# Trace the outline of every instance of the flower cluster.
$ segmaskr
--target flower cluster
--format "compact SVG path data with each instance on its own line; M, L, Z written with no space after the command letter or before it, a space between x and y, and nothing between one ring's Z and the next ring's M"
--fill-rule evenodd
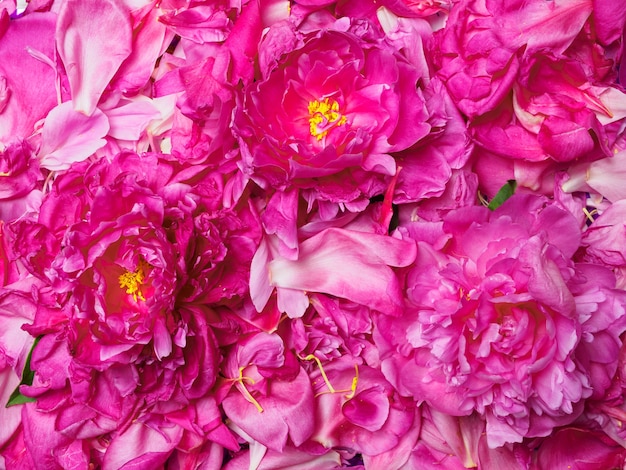
M99 0L0 0L0 469L329 469L397 470L478 468L487 470L612 469L626 465L626 175L626 6L610 0L339 0Z

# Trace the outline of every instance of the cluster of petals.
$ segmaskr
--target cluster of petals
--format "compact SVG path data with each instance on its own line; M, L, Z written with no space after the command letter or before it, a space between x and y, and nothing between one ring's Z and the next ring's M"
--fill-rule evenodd
M609 469L626 467L626 165L626 7L610 0L197 0L0 0L0 468L21 470L312 469L410 470L479 468L488 470Z

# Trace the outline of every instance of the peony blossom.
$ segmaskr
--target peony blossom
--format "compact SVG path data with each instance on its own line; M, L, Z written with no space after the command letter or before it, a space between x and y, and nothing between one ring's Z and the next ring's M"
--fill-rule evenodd
M249 263L256 248L253 225L238 233L243 225L257 222L244 208L237 217L221 209L220 179L204 175L203 182L192 187L184 183L185 173L171 160L157 155L118 154L111 165L102 161L58 178L44 205L38 228L27 220L15 225L15 232L31 232L34 245L18 252L27 266L51 288L55 295L48 300L48 311L35 312L33 323L23 327L34 336L42 336L32 355L31 367L35 372L33 383L20 388L21 393L38 401L23 420L28 427L41 416L56 420L55 429L64 437L50 446L65 447L72 439L84 440L84 449L95 446L94 440L119 428L108 440L108 444L93 451L104 468L120 468L151 450L138 446L133 457L123 449L146 439L157 439L152 445L159 451L146 462L164 462L178 451L199 451L206 438L234 450L236 444L231 433L225 428L210 390L216 382L219 357L217 340L207 320L209 304L237 303L236 298L245 295L246 279L245 260ZM56 192L78 183L79 187L71 204ZM28 448L42 445L41 436L28 434L25 426L25 443ZM38 255L42 242L57 252L51 258ZM62 234L61 244L46 240L46 235ZM132 418L138 424L124 431L120 424ZM77 175L91 174L81 189ZM158 434L165 436L166 445L159 445ZM52 214L65 214L61 219L46 218ZM196 176L198 169L187 173L187 177ZM239 252L230 249L236 242ZM54 464L65 465L61 459Z
M381 322L382 333L399 352L385 359L387 374L400 390L444 413L459 416L467 415L475 411L486 418L486 430L489 446L495 447L527 437L548 435L555 426L571 422L581 413L583 401L592 394L596 374L585 356L602 343L600 331L612 331L613 340L624 330L623 309L594 309L595 321L602 323L592 337L585 306L587 295L579 291L577 276L583 275L583 268L578 269L571 259L580 241L580 227L569 213L537 197L521 196L512 199L494 213L478 208L461 209L444 217L440 243L418 242L418 259L407 278L408 308L398 327L386 321ZM585 275L585 281L601 288L600 278ZM613 359L607 372L610 377L617 366ZM411 234L411 223L405 229Z
M261 186L282 189L294 186L303 190L303 195L311 204L316 200L362 205L365 198L383 191L386 179L396 174L396 164L390 154L407 148L428 134L430 127L423 97L415 88L419 75L415 68L380 40L380 32L371 24L338 23L327 31L300 35L285 29L270 30L258 53L263 58L271 51L278 60L260 63L262 78L247 88L243 107L237 111L235 123L242 149L242 170ZM289 51L284 44L293 44Z

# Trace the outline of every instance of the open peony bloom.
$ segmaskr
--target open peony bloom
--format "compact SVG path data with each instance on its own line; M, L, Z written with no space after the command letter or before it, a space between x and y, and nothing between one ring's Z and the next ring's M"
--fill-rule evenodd
M397 345L397 353L386 359L388 376L394 377L401 390L445 413L460 416L476 411L485 417L487 438L491 448L509 442L521 442L523 437L548 435L555 426L573 421L581 413L584 400L592 394L592 388L601 388L595 369L602 362L609 377L616 371L616 360L601 359L592 351L614 349L624 328L624 309L602 305L605 298L614 298L615 279L606 281L605 275L593 275L582 266L579 271L571 259L580 241L579 225L571 214L539 197L515 196L494 213L479 207L460 209L445 216L437 247L419 240L417 262L407 278L408 307L401 323L396 326L382 318L381 333ZM579 284L584 278L586 287L581 292ZM407 223L406 229L410 234L414 227ZM606 334L614 339L605 344Z
M406 149L428 134L430 127L423 97L416 88L420 75L415 67L382 41L381 32L370 24L339 22L331 29L299 36L285 27L270 30L260 49L262 78L247 88L243 107L238 111L235 122L242 149L242 170L263 187L282 189L293 186L307 190L305 197L311 202L317 199L341 203L357 202L384 191L385 181L396 173L396 163L389 153ZM286 49L285 42L295 45L292 49ZM267 57L279 57L274 62Z
M102 160L90 165L80 163L58 178L45 199L39 222L25 221L16 223L15 234L29 234L26 247L17 242L25 265L53 291L48 310L33 312L34 322L23 327L40 341L33 351L31 366L35 372L33 382L21 387L21 393L38 401L24 420L29 426L41 416L52 422L64 441L52 445L64 447L72 440L84 440L85 453L102 436L110 434L95 453L105 468L120 468L130 462L145 459L144 439L154 440L157 451L145 465L159 465L178 452L201 452L201 446L210 441L234 449L237 443L221 421L216 400L210 392L217 379L219 356L216 337L209 323L211 305L240 303L247 285L246 259L248 266L257 244L259 228L245 205L237 212L222 209L219 176L203 174L193 187L184 181L197 176L201 168L185 171L166 156L149 154L140 156L129 152L117 155L111 163ZM44 446L43 437L26 433L26 447ZM75 199L61 198L59 192L73 186ZM136 423L129 429L121 425L129 419ZM57 253L42 255L45 246ZM62 234L60 243L47 239ZM130 446L136 449L129 455L125 449Z

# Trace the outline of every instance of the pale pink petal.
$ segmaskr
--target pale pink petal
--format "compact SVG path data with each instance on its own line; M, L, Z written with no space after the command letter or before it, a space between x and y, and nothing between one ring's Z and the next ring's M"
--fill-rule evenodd
M182 428L178 426L160 429L160 432L139 422L134 422L122 433L116 436L107 449L102 466L102 470L135 470L151 468L158 468L163 464L182 437Z
M20 379L11 367L6 367L0 371L0 405L0 422L3 424L0 427L0 448L3 448L17 429L21 422L21 406L6 407L4 406L8 401L12 393L20 382ZM3 463L0 459L0 465Z
M132 31L129 13L123 4L115 0L88 1L80 0L68 0L62 3L57 20L56 35L57 49L65 68L69 80L74 109L89 116L93 113L104 90L117 71L121 64L132 51Z
M398 314L402 307L402 297L396 275L390 266L406 266L414 261L416 254L416 244L387 236L330 228L301 243L299 259L294 261L281 258L273 260L269 265L271 284L275 286L330 294L351 300L388 314Z
M106 115L101 110L94 110L91 116L75 111L71 101L61 104L50 111L44 122L42 133L42 145L38 155L41 160L41 167L54 171L68 169L72 163L84 160L106 144L105 138L110 128Z
M149 101L134 101L130 102L125 102L119 106L109 110L104 110L110 125L109 135L115 139L133 141L139 140L142 135L152 120L161 119L161 114L154 104Z
M597 160L589 164L585 164L574 166L568 172L570 176L569 180L564 183L562 187L565 192L584 191L596 192L600 194L610 201L615 202L619 200L626 199L626 187L624 183L626 176L626 151L621 151L613 156Z
M285 312L290 318L299 318L303 316L309 305L309 298L303 291L294 289L280 288L280 287L276 289L277 293L277 300L278 308L281 312Z
M250 296L255 307L259 312L263 310L273 292L273 288L270 283L269 273L267 267L271 259L270 255L269 242L263 237L251 263L250 274Z
M259 411L238 391L231 392L224 400L222 404L227 417L231 420L256 441L273 450L280 452L284 451L288 436L297 447L310 438L314 430L314 403L313 394L308 376L301 368L298 376L292 381L273 380L271 386L271 393L266 396L256 396L263 411Z

